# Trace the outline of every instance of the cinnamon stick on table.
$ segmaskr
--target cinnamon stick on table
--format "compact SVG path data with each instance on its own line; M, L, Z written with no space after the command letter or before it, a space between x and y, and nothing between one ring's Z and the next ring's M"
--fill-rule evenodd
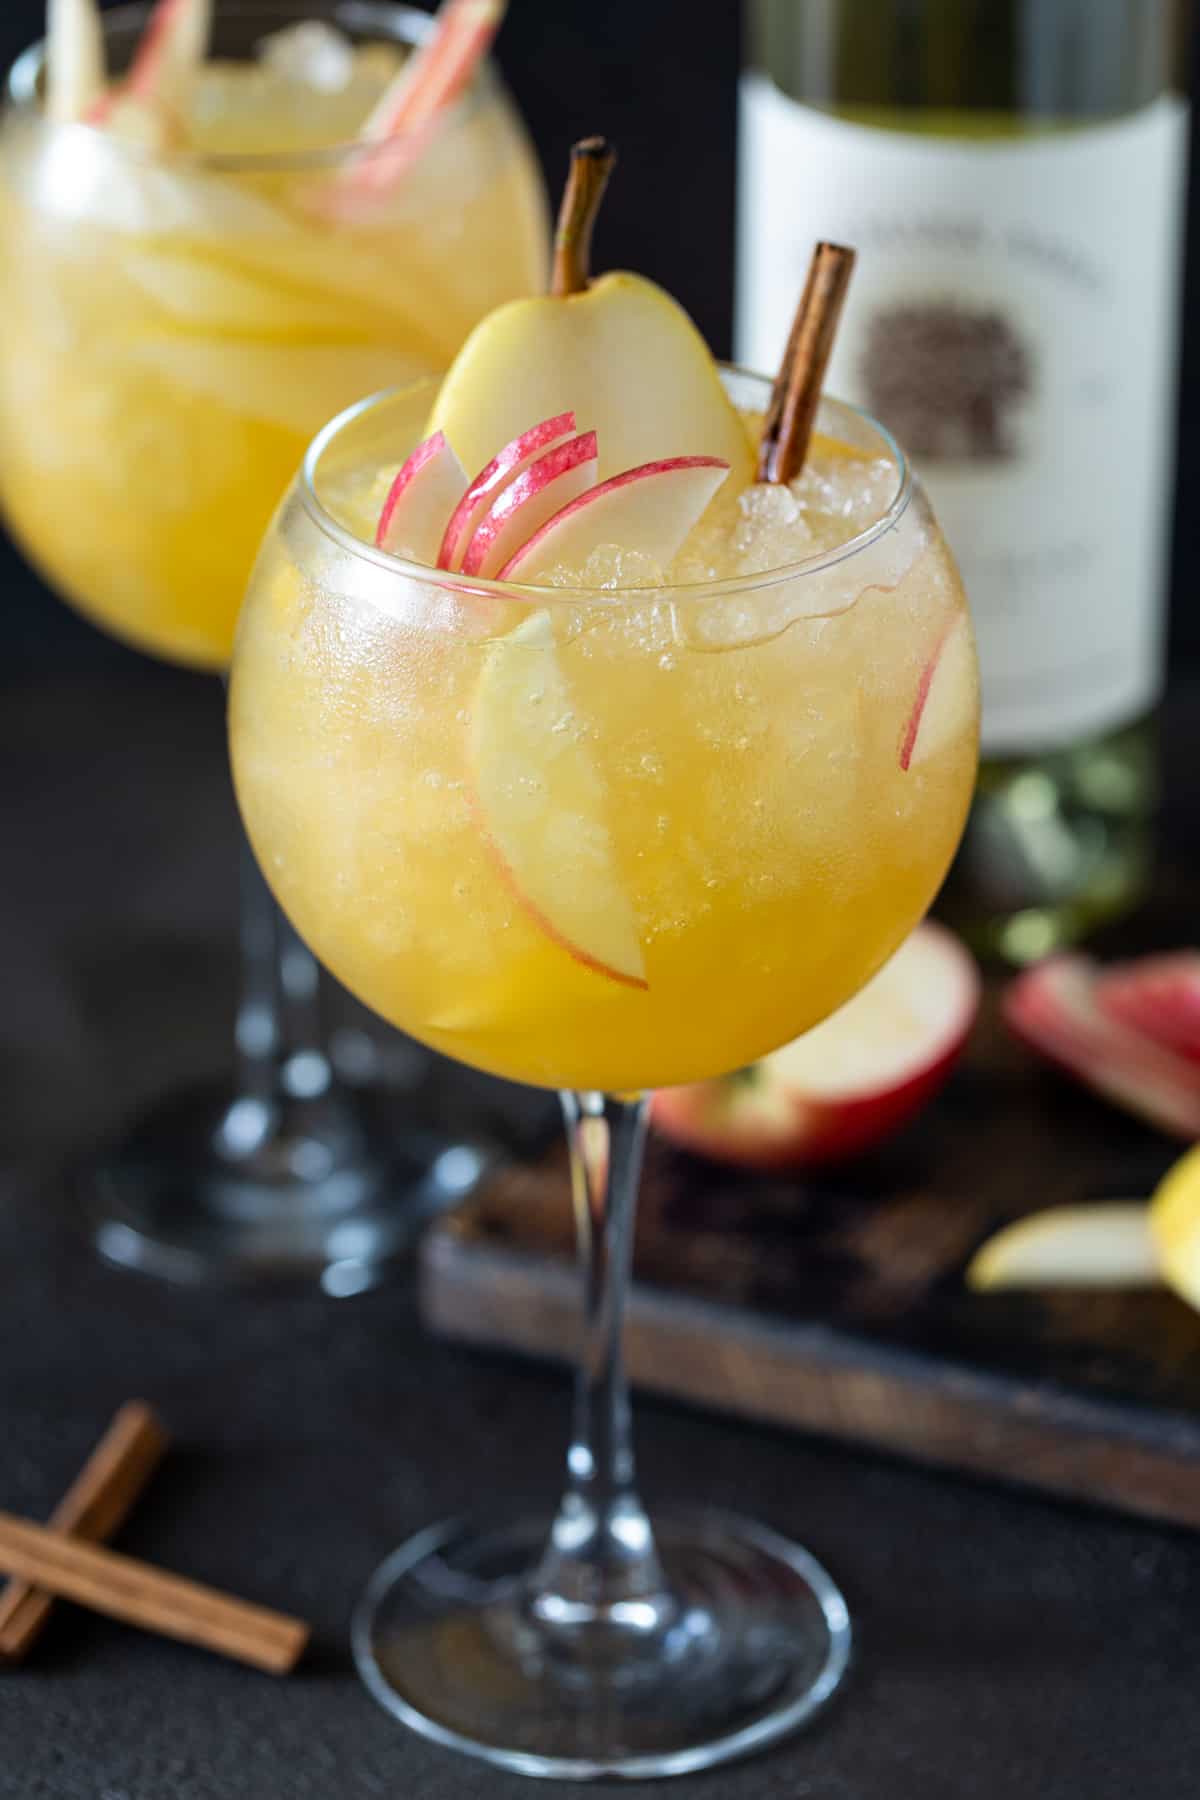
M853 249L823 241L817 244L774 388L759 447L757 481L785 485L803 471L835 337L856 256Z
M123 1405L48 1521L52 1530L94 1542L104 1542L120 1527L160 1461L169 1441L155 1413L143 1402L133 1401ZM53 1606L53 1596L17 1578L0 1593L0 1662L20 1662L33 1646L47 1622Z
M0 1569L37 1587L134 1626L206 1648L272 1673L283 1674L294 1668L309 1638L309 1628L301 1621L246 1603L118 1553L83 1543L49 1529L0 1512Z

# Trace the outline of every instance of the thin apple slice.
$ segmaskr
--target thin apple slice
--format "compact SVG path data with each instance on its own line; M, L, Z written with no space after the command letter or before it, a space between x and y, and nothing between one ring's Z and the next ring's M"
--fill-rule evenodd
M1097 981L1097 996L1100 1006L1113 1019L1194 1062L1200 1062L1200 951L1186 950L1147 957L1103 971Z
M648 986L637 922L615 862L603 784L581 734L572 727L574 704L560 664L551 617L543 610L488 647L472 714L471 747L475 803L482 827L508 886L537 926L577 962L605 977L638 989Z
M418 561L433 564L441 541L446 515L455 508L467 485L467 475L440 430L417 446L403 464L391 486L378 523L375 545L391 552L405 553Z
M943 632L922 671L912 707L899 745L900 770L908 772L951 744L954 739L969 728L973 714L976 678L974 651L967 614L959 612Z
M663 1135L680 1146L718 1161L765 1170L826 1164L856 1154L887 1137L929 1101L948 1076L965 1045L979 1008L979 971L961 943L943 927L927 923L919 927L865 987L826 1021L748 1068L719 1079L661 1091L653 1099L653 1120Z
M640 552L664 572L728 475L729 464L715 457L686 456L656 461L621 473L573 498L531 534L500 568L500 578L535 585L556 567L581 573L592 551L604 544Z
M965 1273L966 1284L979 1292L1010 1288L1146 1288L1161 1283L1160 1263L1150 1226L1150 1211L1145 1202L1105 1202L1047 1209L1014 1222L991 1237L974 1256Z
M470 483L447 524L438 553L437 567L448 570L458 569L470 539L484 515L505 488L539 456L576 431L575 413L569 411L543 421L513 439L496 454Z
M440 116L469 86L495 38L506 9L506 0L443 0L431 36L413 53L376 105L362 128L363 140L387 149L361 158L349 165L341 186L365 194L384 190L400 179L420 154L428 131Z
M212 0L159 0L146 28L123 86L126 93L142 100L156 102L178 111L185 101L192 80L205 59L212 28Z
M106 86L105 43L100 15L94 0L48 0L46 59L46 117L54 123L68 123L81 120L102 100Z
M1017 978L1009 987L1002 1003L1007 1024L1023 1041L1109 1099L1169 1133L1188 1140L1200 1139L1200 1069L1183 1057L1119 1023L1106 1012L1099 1001L1096 969L1085 956L1067 953L1050 958Z
M493 579L515 551L557 511L595 484L598 462L596 432L587 432L556 446L535 459L492 503L471 535L460 565L464 574Z

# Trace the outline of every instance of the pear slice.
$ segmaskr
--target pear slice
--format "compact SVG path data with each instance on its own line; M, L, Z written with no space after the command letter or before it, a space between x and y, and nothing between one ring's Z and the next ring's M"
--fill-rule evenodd
M473 708L470 749L475 809L504 881L542 932L575 960L600 976L640 989L648 984L634 909L620 878L608 825L605 787L583 735L574 725L574 702L557 653L555 632L549 613L543 610L528 616L514 631L488 645Z
M656 284L633 273L617 272L600 277L581 293L515 301L498 308L474 329L448 374L433 409L428 430L442 429L467 467L481 467L497 446L517 436L530 421L573 410L582 426L596 430L600 481L627 469L680 456L709 456L731 464L731 490L739 491L753 481L753 456L746 430L724 390L705 342L683 308Z
M1165 1281L1182 1298L1195 1308L1200 1309L1200 1146L1196 1146L1176 1163L1156 1188L1150 1204L1149 1224Z
M1137 1288L1156 1286L1161 1279L1158 1255L1151 1229L1150 1211L1145 1203L1116 1202L1056 1207L1024 1218L998 1232L976 1254L966 1272L967 1285L979 1291L1012 1288L1064 1287Z

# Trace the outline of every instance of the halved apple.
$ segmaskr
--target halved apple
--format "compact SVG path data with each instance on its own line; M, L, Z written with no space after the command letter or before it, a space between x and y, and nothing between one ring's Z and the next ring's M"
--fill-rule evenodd
M466 474L443 434L437 431L414 449L396 476L383 507L376 532L376 545L390 551L403 551L419 561L432 564L440 546L446 515L455 508L467 485Z
M579 963L608 978L639 989L648 986L637 922L615 861L603 784L575 719L572 696L562 672L550 613L534 612L509 635L488 645L473 708L470 751L476 807L483 831L510 888L541 931Z
M597 434L593 431L578 435L538 456L493 501L470 536L460 566L465 575L493 578L509 560L517 548L537 532L544 522L595 483L597 470Z
M1190 1060L1200 1062L1200 951L1187 950L1146 957L1103 970L1098 977L1096 993L1100 1006L1110 1017Z
M46 116L54 123L68 123L83 119L102 99L106 86L105 47L100 15L94 0L48 0L46 59Z
M907 772L950 744L969 725L974 705L975 686L974 653L967 614L959 612L941 636L922 671L914 700L899 746L899 768Z
M668 458L625 471L584 492L557 511L515 550L499 570L500 578L535 585L556 566L582 572L592 551L600 545L631 546L665 571L730 471L728 464L709 456Z
M980 985L977 967L958 940L942 926L922 924L859 994L813 1030L743 1071L719 1079L660 1092L654 1096L652 1118L661 1134L683 1147L716 1160L763 1170L830 1163L864 1150L898 1128L930 1099L946 1078L966 1042L978 1008Z
M1065 952L1049 958L1016 978L1002 1000L1005 1020L1016 1035L1054 1063L1072 1073L1097 1092L1170 1133L1189 1140L1200 1138L1200 1070L1193 1062L1112 1018L1099 1002L1097 969L1085 956Z
M508 484L540 455L576 431L576 416L569 411L545 420L518 435L499 451L470 483L450 518L442 538L437 557L437 567L449 570L458 569L469 539L485 513Z

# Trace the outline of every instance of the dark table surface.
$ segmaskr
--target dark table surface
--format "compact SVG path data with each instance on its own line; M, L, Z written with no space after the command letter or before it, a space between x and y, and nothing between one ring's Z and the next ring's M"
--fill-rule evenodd
M162 1409L176 1446L121 1542L133 1552L312 1620L317 1648L296 1677L281 1682L64 1608L27 1667L0 1675L0 1796L31 1800L505 1799L537 1790L409 1737L360 1690L347 1656L348 1611L373 1566L400 1537L445 1512L549 1502L567 1422L562 1376L441 1346L422 1335L409 1280L351 1302L169 1292L98 1267L81 1244L72 1156L167 1084L215 1067L224 1052L231 1000L235 838L216 684L132 666L128 672L29 681L3 695L0 734L0 1507L44 1516L120 1400L141 1394ZM814 1730L752 1764L673 1784L677 1795L743 1800L1185 1800L1200 1784L1200 1539L642 1402L638 1435L646 1493L741 1506L811 1545L843 1582L860 1630L857 1669L843 1696Z

